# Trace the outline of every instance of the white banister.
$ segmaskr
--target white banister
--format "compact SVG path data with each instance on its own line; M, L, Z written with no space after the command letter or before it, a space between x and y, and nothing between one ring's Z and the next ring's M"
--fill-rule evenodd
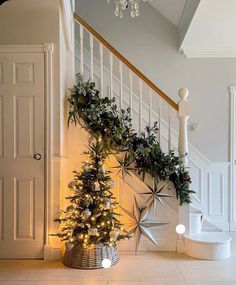
M80 25L80 73L83 74L84 63L83 62L83 32L84 30L82 25Z
M110 51L109 55L110 71L110 87L109 98L111 99L113 96L113 55Z
M129 70L129 84L130 94L129 101L130 115L132 119L133 100L133 79L132 72L133 71Z
M104 70L103 63L103 46L100 42L99 53L100 51L100 83L101 97L104 97L103 90L104 92L103 88L104 89L103 85L104 83L104 73L103 68Z
M170 152L172 149L172 132L171 134L172 128L172 110L171 106L168 106L168 151Z
M94 69L93 58L93 37L91 33L90 35L90 77L92 82L93 80Z
M152 92L151 88L149 88L148 97L148 104L149 114L149 118L148 123L149 121L149 127L151 127L152 121Z
M143 132L142 131L142 112L143 98L142 100L143 94L143 83L141 79L139 79L139 133Z
M158 138L160 146L161 144L161 134L162 126L162 122L161 122L162 120L161 115L162 117L161 110L162 105L161 103L161 99L159 95L158 97L158 113L159 127Z
M123 66L121 60L119 63L119 69L120 79L119 77L120 85L120 110L123 109Z
M184 167L187 167L188 163L188 157L187 159L188 149L188 139L187 130L188 120L190 115L188 97L189 91L185 88L181 88L179 91L179 95L180 99L178 102L178 108L179 130L179 134L178 149L180 162L182 163ZM179 207L179 223L184 225L186 229L185 234L187 235L191 233L190 224L190 206L185 204ZM181 237L180 235L178 240L177 245L180 245L177 248L179 252L183 252L183 244L184 244L182 235Z

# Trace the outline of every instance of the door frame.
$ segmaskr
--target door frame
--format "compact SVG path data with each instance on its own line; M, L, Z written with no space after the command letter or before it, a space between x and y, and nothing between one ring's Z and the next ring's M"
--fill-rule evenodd
M236 86L230 86L229 91L230 89L230 177L229 198L229 220L230 230L235 231L236 229L236 206L234 202L236 201L236 174L235 176L236 170Z
M52 156L52 137L51 133L52 127L52 105L53 83L53 64L52 60L53 54L53 43L43 43L45 44L33 45L0 45L0 53L40 53L44 54L44 118L44 132L45 136L44 147L44 207L44 256L45 254L45 246L49 246L49 222L52 217L49 209L51 209L52 198L51 176L52 178L52 162L51 164Z

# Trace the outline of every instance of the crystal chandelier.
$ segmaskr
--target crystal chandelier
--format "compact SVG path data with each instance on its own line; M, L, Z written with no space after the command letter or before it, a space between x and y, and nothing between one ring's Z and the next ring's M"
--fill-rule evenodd
M146 2L146 0L114 0L115 4L115 15L120 17L121 19L123 16L124 10L125 10L130 7L131 9L131 17L138 17L140 14L140 3L141 1ZM110 3L110 0L107 0L108 4Z

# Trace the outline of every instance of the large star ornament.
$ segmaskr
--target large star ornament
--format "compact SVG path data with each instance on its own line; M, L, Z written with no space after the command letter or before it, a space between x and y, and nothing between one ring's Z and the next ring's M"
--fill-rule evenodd
M146 187L147 185L149 191L148 192L140 193L140 194L149 196L147 200L146 204L150 206L153 205L154 211L156 210L157 201L158 202L160 202L163 206L164 204L162 198L170 197L174 197L173 196L165 193L161 193L162 191L166 186L167 185L162 186L159 190L158 188L158 184L154 179L153 183L153 187L150 187L150 186L146 184Z
M120 206L121 209L128 215L130 219L130 223L127 223L128 228L128 234L134 234L135 246L135 254L137 254L137 251L140 241L142 233L146 238L152 242L157 246L159 246L158 245L151 231L151 229L156 228L163 225L167 225L169 223L167 222L159 222L153 219L148 218L151 207L145 207L144 209L140 209L137 202L135 195L134 197L134 201L133 212L130 212L124 208Z
M126 153L123 159L121 159L117 156L116 155L116 159L119 165L111 168L115 168L118 169L117 174L122 174L122 178L124 182L126 174L131 175L130 171L135 170L137 169L132 167L131 166L131 165L133 161L131 157L131 156Z

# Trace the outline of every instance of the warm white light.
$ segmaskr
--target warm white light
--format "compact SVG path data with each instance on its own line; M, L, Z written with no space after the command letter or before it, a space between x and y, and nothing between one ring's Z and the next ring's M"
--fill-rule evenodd
M112 263L110 259L103 259L102 264L102 266L106 269L110 268L112 264Z
M184 234L185 232L185 226L182 224L180 224L176 226L176 232L179 234Z

